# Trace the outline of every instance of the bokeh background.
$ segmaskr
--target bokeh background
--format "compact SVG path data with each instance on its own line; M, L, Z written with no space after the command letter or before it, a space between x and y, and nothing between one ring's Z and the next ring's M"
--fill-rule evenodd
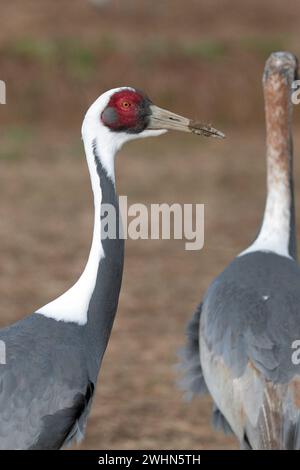
M183 344L185 325L210 282L234 256L251 242L256 233L264 206L265 184L264 118L261 78L265 60L271 52L284 49L300 54L299 30L300 4L298 0L246 0L242 2L238 0L51 0L0 0L0 78L7 83L7 104L0 107L0 325L4 326L33 311L68 288L77 278L83 268L88 254L92 228L92 198L80 134L82 117L89 104L106 89L122 85L132 85L146 91L157 104L179 113L212 122L229 136L224 142L177 134L169 134L160 138L131 143L121 151L117 161L117 182L119 194L128 195L129 202L205 203L205 246L200 252L184 251L184 241L127 241L124 279L117 317L104 361L85 439L78 449L195 449L238 448L235 440L212 430L210 423L210 398L198 398L187 404L175 384L176 350ZM300 143L299 110L296 106L294 116L296 192L300 188L299 147Z

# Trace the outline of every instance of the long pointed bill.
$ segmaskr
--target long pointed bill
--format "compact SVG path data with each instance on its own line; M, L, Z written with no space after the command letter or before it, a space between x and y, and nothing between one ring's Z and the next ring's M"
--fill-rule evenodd
M158 107L154 105L150 106L151 111L150 120L148 128L150 130L160 129L175 130L179 131L188 132L209 137L225 138L225 134L212 127L210 124L206 124L191 120Z

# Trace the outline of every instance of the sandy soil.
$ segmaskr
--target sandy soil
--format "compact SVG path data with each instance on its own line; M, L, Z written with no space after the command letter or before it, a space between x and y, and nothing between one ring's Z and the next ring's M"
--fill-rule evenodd
M265 184L264 136L261 77L264 61L271 50L287 46L297 53L299 2L291 1L288 8L280 1L184 1L185 9L179 0L164 0L154 10L150 1L111 1L107 7L97 11L88 1L61 1L58 10L55 2L44 0L37 2L16 0L1 5L0 58L0 79L6 79L8 87L8 105L0 107L0 260L1 327L21 318L67 289L82 270L88 253L92 227L92 201L87 170L80 142L79 128L83 113L91 101L102 91L123 82L135 84L149 92L158 104L189 115L210 119L229 136L225 142L208 141L192 136L170 135L147 141L132 143L123 150L117 161L117 181L119 194L128 195L129 202L205 203L205 246L200 252L186 251L182 241L127 241L124 279L118 313L102 370L82 449L223 449L238 448L235 440L214 431L210 425L210 398L199 398L186 404L175 384L176 350L184 343L184 327L210 282L236 254L248 245L255 236L264 206ZM297 158L300 141L299 125L295 126ZM296 190L300 179L300 168L296 157ZM299 120L298 107L294 117Z
M80 448L169 448L184 449L235 448L235 441L213 431L210 425L210 403L208 398L195 399L192 403L185 403L175 384L176 350L184 343L184 327L211 280L255 235L263 208L264 194L264 139L262 131L241 135L229 130L229 138L223 143L172 135L128 145L118 158L117 166L119 194L128 195L129 202L196 202L205 204L205 247L199 252L186 252L182 241L128 241L123 286L118 314L104 362L86 437ZM40 134L33 144L28 145L21 159L1 159L0 164L1 205L0 251L1 267L0 289L1 305L1 326L23 317L66 289L76 278L83 266L89 249L92 219L91 195L85 163L80 147L74 152L65 135L47 140L49 134ZM297 176L299 181L299 166L296 161Z

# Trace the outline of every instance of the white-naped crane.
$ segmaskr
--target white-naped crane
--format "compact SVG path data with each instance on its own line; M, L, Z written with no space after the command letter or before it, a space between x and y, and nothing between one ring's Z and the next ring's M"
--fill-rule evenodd
M126 141L151 136L157 136L169 130L179 130L209 136L224 136L210 126L202 125L155 106L145 94L133 88L123 87L105 92L94 102L85 115L82 128L82 134L94 198L94 224L92 244L87 264L80 278L67 292L17 323L0 330L0 344L5 344L6 358L0 365L0 449L59 449L75 437L80 437L84 430L103 356L107 345L117 308L123 268L124 241L119 234L118 220L119 208L115 185L114 161L116 153ZM116 237L102 237L102 207L110 203L116 210Z
M300 449L300 365L293 358L293 346L300 338L300 269L297 262L292 165L292 85L297 73L297 61L291 53L279 52L271 55L266 64L263 79L267 136L267 197L263 221L255 241L231 262L227 268L212 282L188 327L187 333L188 341L182 352L182 366L185 371L183 386L192 394L209 391L214 403L213 421L216 426L234 433L243 448L258 449Z

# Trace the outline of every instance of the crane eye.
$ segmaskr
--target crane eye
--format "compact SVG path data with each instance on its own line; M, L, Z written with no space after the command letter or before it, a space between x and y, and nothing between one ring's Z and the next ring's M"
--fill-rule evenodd
M125 109L128 109L131 105L131 103L127 101L125 101L122 103L122 107Z

